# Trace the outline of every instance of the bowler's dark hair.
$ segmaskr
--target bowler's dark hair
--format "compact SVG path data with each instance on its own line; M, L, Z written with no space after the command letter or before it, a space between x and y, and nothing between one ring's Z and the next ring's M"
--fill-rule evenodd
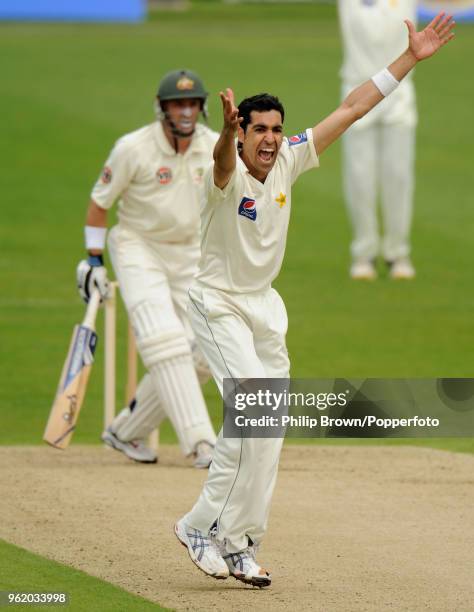
M239 113L239 117L243 118L241 126L245 132L247 127L251 122L251 111L264 112L274 110L280 112L282 119L282 124L284 120L284 107L278 98L267 93L263 93L245 99L241 101L238 107Z

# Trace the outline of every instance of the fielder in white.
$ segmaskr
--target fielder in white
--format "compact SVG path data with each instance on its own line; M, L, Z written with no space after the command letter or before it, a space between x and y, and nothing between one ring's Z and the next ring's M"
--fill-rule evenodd
M145 446L143 440L164 418L169 417L177 434L183 454L194 457L194 466L204 468L209 467L216 438L199 384L210 378L208 366L196 344L186 311L188 289L196 272L200 251L199 197L205 172L212 160L212 151L219 135L197 122L201 112L206 115L206 92L200 77L191 71L179 70L167 74L160 83L157 98L158 120L119 139L106 162L103 172L93 189L87 215L85 234L89 258L78 265L78 284L82 297L87 301L94 284L99 288L103 297L107 296L107 275L102 256L106 240L107 212L118 198L118 223L108 234L109 253L135 335L139 353L148 372L138 386L135 399L116 418L102 436L104 442L135 460L149 463L157 461L155 452Z
M385 100L372 112L352 126L343 136L343 169L345 198L353 228L351 278L371 280L376 279L376 258L380 255L389 266L391 278L407 279L414 278L415 270L410 259L410 235L414 181L415 128L418 122L412 74L408 74L391 96ZM401 53L406 46L406 33L403 20L408 19L415 23L417 0L338 0L339 17L343 41L344 60L341 71L342 83L342 98ZM380 194L383 225L383 238L378 226L377 213L377 199Z
M205 201L202 213L202 251L198 275L190 291L190 315L194 330L219 388L223 389L223 379L289 377L289 362L285 342L287 318L283 301L271 285L279 271L283 258L290 214L292 185L301 173L319 165L319 156L346 130L396 89L400 81L420 61L432 55L451 38L452 20L441 13L426 29L417 33L413 24L408 20L409 47L396 61L350 93L337 110L311 129L288 139L283 137L284 109L276 97L264 94L248 98L235 107L232 90L222 93L224 125L214 152L215 163L205 178ZM175 534L188 551L193 562L208 575L222 579L231 575L245 583L261 587L271 584L271 576L256 561L256 550L265 533L282 443L282 439L224 438L221 430L208 477L201 494L193 509L175 524ZM235 146L234 134L238 135L238 155Z

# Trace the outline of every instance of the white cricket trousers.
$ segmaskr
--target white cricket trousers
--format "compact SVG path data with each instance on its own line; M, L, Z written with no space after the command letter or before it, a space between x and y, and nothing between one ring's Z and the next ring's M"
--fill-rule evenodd
M412 215L412 207L414 184L414 167L415 130L413 126L398 123L390 124L377 122L364 127L355 126L347 131L343 137L344 192L353 229L353 241L351 245L351 252L353 260L370 260L382 255L385 260L392 261L409 255L410 249L409 239ZM377 197L380 192L383 223L383 238L380 237L377 218Z
M207 410L195 369L192 347L194 337L187 315L187 292L196 269L200 251L198 243L163 243L151 240L117 224L109 233L108 242L109 253L120 287L121 293L134 329L138 348L143 362L149 372L140 383L137 393L138 404L132 414L119 414L118 433L129 432L123 439L128 440L144 436L166 416L170 418L179 440L184 455L190 455L198 442L204 440L214 445L215 435Z
M284 304L278 293L272 287L266 291L250 294L228 293L194 284L189 293L190 298L189 313L192 327L222 395L224 378L289 378L289 361L285 341L288 321ZM224 542L228 552L238 552L249 545L248 537L255 544L259 544L266 530L271 500L277 476L279 458L283 440L268 438L224 438L222 429L218 436L213 458L208 477L198 501L185 518L186 523L206 534L217 520L217 540Z

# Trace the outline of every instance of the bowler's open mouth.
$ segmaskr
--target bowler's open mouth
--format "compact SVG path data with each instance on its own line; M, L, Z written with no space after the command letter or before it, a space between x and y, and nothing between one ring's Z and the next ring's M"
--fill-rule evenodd
M275 153L274 149L267 148L263 148L258 151L258 158L263 161L267 162L271 161Z

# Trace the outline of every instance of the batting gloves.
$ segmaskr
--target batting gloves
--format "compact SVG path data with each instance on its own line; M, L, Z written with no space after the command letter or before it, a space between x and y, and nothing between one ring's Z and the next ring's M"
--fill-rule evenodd
M81 297L88 304L94 286L99 290L102 302L107 297L109 285L106 268L105 268L102 255L89 255L88 259L80 261L77 267L76 273L78 290Z

